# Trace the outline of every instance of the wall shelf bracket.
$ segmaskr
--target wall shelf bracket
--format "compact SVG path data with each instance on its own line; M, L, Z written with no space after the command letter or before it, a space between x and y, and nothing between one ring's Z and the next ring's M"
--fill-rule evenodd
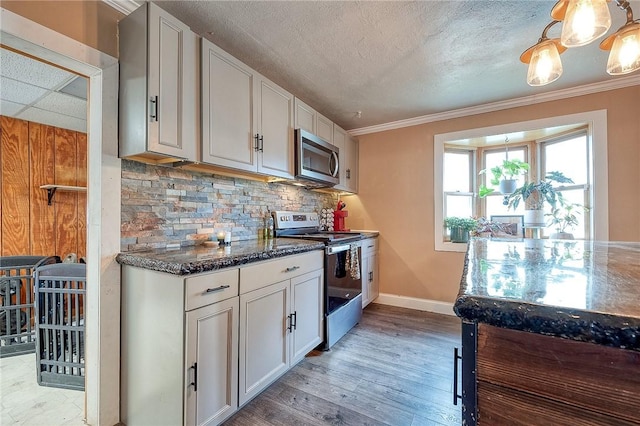
M58 189L63 191L67 191L86 192L86 187L73 186L61 185L54 185L51 184L47 185L43 185L39 188L47 190L47 196L48 206L52 205L52 201L55 194Z

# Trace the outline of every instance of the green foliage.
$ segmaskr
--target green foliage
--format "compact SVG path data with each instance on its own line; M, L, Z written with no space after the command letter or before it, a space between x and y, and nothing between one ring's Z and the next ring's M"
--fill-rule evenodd
M518 188L511 194L505 196L505 203L512 209L516 210L521 201L526 202L532 196L530 209L542 209L544 202L548 202L553 209L559 201L563 203L562 194L556 191L551 182L562 183L573 183L573 181L565 176L561 172L553 171L547 174L545 179L536 183L528 182Z
M563 233L571 230L579 224L578 215L581 214L581 209L585 209L585 206L575 203L567 203L561 198L557 206L553 207L550 214L545 214L545 216L551 216L547 226L555 226L556 232Z
M526 174L530 168L529 164L518 159L509 160L505 159L501 165L493 167L489 170L485 169L481 170L478 174L487 174L487 172L491 172L490 180L491 188L485 185L481 185L479 191L479 196L484 197L496 191L493 187L498 186L501 180L507 180L514 179L521 175Z
M455 217L447 217L444 221L445 226L450 229L455 228L461 228L466 231L471 231L476 229L477 225L477 220L473 218Z

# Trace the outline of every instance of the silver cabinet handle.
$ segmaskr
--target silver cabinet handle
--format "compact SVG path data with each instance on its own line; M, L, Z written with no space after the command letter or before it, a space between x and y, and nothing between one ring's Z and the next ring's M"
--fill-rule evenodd
M294 266L292 267L288 267L283 271L287 273L289 272L292 272L296 270L300 269L300 266Z
M150 117L151 121L158 121L158 96L153 96L151 97L150 98L150 108L151 112L150 113Z
M206 289L204 293L211 293L216 292L221 290L226 289L230 287L230 285L224 285L214 288L210 288Z

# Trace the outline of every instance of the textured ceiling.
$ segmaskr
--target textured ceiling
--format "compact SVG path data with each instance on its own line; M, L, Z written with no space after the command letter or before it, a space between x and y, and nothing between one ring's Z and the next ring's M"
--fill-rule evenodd
M346 129L358 128L584 85L614 79L605 72L608 53L600 50L597 42L587 46L570 49L562 55L564 73L558 82L534 89L526 84L527 66L519 61L520 54L538 40L545 25L551 21L550 14L554 1L475 1L460 1L158 1L160 6L187 24L198 34L208 39L308 103ZM609 34L624 23L625 14L610 2L613 24ZM560 37L560 24L549 30L549 37ZM640 1L634 0L632 6L640 17ZM362 118L356 118L357 111L362 111Z
M0 48L0 115L8 116L58 127L82 132L86 132L87 102L87 83L85 78L53 66L9 50Z

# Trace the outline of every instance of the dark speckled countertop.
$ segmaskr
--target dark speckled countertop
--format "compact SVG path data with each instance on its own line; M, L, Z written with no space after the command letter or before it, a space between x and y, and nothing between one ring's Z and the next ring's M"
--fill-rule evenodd
M640 243L554 240L539 240L501 241L486 239L472 239L469 244L459 294L454 306L455 313L464 320L475 321L501 327L640 351Z
M202 245L175 249L159 249L155 250L120 253L116 258L117 263L173 274L182 275L204 272L242 265L258 261L281 257L310 251L323 249L325 245L321 242L297 239L276 238L269 240L252 240L232 242L230 246L222 247L214 246L210 247Z

